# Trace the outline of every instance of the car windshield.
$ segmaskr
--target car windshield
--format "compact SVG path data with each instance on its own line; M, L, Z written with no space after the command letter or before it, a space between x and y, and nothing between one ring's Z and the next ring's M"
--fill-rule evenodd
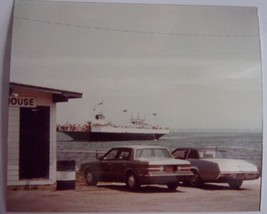
M206 158L204 159L211 158L226 158L227 156L225 151L221 150L203 150L199 151L200 158Z
M167 149L163 148L144 148L140 149L137 149L135 155L135 159L143 159L160 158L173 158L171 154Z

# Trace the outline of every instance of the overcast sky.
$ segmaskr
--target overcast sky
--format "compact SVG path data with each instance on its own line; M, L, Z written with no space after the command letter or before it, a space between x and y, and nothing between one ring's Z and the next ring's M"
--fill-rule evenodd
M57 105L57 123L74 122L84 122L92 119L95 112L104 111L107 120L116 123L125 123L130 119L131 115L145 117L148 121L172 128L181 129L262 129L262 104L260 43L257 12L256 8L240 7L187 6L169 5L118 4L17 1L15 5L13 32L11 70L10 79L14 82L74 91L83 93L83 99L72 99L67 103ZM94 106L103 100L103 105L99 105L94 112ZM127 108L127 113L123 112Z

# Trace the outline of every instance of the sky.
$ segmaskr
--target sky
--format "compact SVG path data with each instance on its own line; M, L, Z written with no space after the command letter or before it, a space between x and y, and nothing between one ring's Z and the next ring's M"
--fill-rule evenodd
M83 99L71 99L68 103L57 104L57 123L81 123L93 119L95 113L103 111L107 120L117 124L125 124L133 117L145 118L148 122L175 129L240 130L253 130L262 128L262 99L260 43L257 9L250 7L157 5L139 4L79 3L64 2L25 1L16 1L14 16L10 80L14 82L73 91L83 93Z

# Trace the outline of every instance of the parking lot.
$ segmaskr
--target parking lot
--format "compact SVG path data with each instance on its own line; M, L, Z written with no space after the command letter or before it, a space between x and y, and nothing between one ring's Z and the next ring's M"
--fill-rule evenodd
M260 211L260 179L251 181L245 181L240 190L231 190L227 184L207 184L200 188L193 188L180 185L176 192L172 192L164 186L145 186L135 192L129 192L124 184L100 183L96 187L92 186L88 187L83 183L78 183L75 190L65 190L57 191L55 187L30 189L28 190L9 190L7 197L7 210L10 212L204 212L251 211Z

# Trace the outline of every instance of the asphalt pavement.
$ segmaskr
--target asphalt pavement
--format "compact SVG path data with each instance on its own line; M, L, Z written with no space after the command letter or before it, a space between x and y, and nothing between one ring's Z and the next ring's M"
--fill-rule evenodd
M175 192L170 191L166 186L155 185L151 186L145 186L135 192L129 192L125 184L105 183L100 183L96 186L87 186L83 183L77 183L74 190L56 190L56 186L44 187L30 187L26 189L14 189L10 188L7 192L7 212L71 212L75 213L80 212L229 212L233 212L260 211L260 199L261 179L250 181L244 181L240 190L233 190L229 188L227 184L207 184L200 188L187 187L182 185L178 187Z

